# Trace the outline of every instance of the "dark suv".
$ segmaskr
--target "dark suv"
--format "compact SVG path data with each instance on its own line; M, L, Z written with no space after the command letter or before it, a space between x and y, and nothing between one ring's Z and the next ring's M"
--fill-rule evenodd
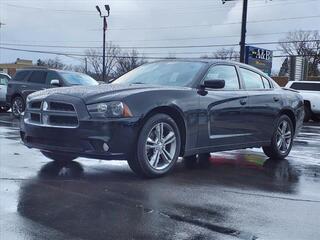
M79 85L98 85L98 82L89 76L85 74L73 72L59 70L47 69L35 69L31 68L27 69L19 70L13 78L9 82L7 89L6 102L11 106L13 115L19 117L21 113L25 110L25 105L27 96L31 93L41 90L49 88L57 87L61 87Z

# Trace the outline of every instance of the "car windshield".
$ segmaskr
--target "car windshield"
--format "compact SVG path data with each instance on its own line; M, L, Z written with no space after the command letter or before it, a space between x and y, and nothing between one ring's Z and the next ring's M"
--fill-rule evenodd
M186 86L191 83L194 78L200 70L204 67L205 63L197 62L158 62L144 65L139 67L116 79L113 83L128 84L150 84L154 85L175 86Z
M61 75L66 82L71 85L86 85L84 86L93 85L98 85L98 82L89 76L85 74L78 73L64 72L60 72Z

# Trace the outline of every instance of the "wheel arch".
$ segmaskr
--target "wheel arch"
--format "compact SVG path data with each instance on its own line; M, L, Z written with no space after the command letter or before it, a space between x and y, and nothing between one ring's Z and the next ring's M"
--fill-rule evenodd
M19 97L21 97L25 103L25 100L22 94L20 93L15 93L11 96L10 103L12 106L12 100L13 102L14 98Z
M290 119L293 125L293 129L295 132L296 128L296 118L294 113L293 110L289 109L284 109L280 111L279 116L279 117L283 115L287 115Z
M174 106L159 106L157 107L156 107L151 110L143 117L141 126L143 126L148 119L154 115L160 113L169 115L175 122L179 128L181 140L181 145L180 156L184 155L186 143L186 124L183 115L181 111L178 107Z

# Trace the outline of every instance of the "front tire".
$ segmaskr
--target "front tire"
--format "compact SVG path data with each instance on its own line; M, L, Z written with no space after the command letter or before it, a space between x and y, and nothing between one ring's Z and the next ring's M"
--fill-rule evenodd
M276 129L275 130L272 137L271 141L271 145L263 147L263 150L266 155L272 159L283 159L288 156L291 150L293 142L294 131L292 122L290 118L286 115L282 115L278 120Z
M136 153L131 159L127 160L130 167L138 176L144 177L153 178L162 176L170 172L173 168L180 154L181 143L180 132L176 123L171 117L165 114L156 114L147 120L140 132L136 149Z
M42 154L46 157L58 163L67 163L72 161L78 157L72 154L66 154L53 152L41 151Z
M22 115L20 114L23 113L25 109L25 103L22 97L20 96L16 96L12 101L12 115L13 113L14 117L18 118Z

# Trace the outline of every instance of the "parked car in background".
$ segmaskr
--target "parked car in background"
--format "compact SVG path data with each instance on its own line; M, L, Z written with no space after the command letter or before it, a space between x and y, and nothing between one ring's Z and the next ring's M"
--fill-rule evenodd
M6 99L7 87L8 83L11 78L8 74L0 72L0 112L7 112L10 108L9 104L7 104Z
M304 121L306 122L310 120L311 119L315 121L319 121L320 119L320 82L314 81L291 81L285 86L288 88L294 89L298 91L302 96L304 100L304 104L305 114Z
M35 68L28 69L19 70L14 77L8 83L6 99L7 103L11 106L13 115L18 118L25 109L27 96L32 93L37 91L42 90L49 88L60 87L65 87L79 85L89 86L90 85L98 85L98 82L89 76L85 74L74 72L58 70L51 69Z
M231 150L254 147L262 147L266 155L274 159L283 159L289 154L295 137L302 126L304 113L302 96L293 90L280 88L272 79L257 69L247 65L234 62L202 60L172 60L146 64L135 69L117 79L110 84L103 84L98 86L49 89L31 94L28 98L27 107L21 122L20 133L22 140L27 147L40 149L47 158L62 162L72 161L78 157L96 158L110 160L127 160L132 170L139 175L146 177L159 177L171 171L180 155L189 162L196 161L199 156L208 156L211 152Z

